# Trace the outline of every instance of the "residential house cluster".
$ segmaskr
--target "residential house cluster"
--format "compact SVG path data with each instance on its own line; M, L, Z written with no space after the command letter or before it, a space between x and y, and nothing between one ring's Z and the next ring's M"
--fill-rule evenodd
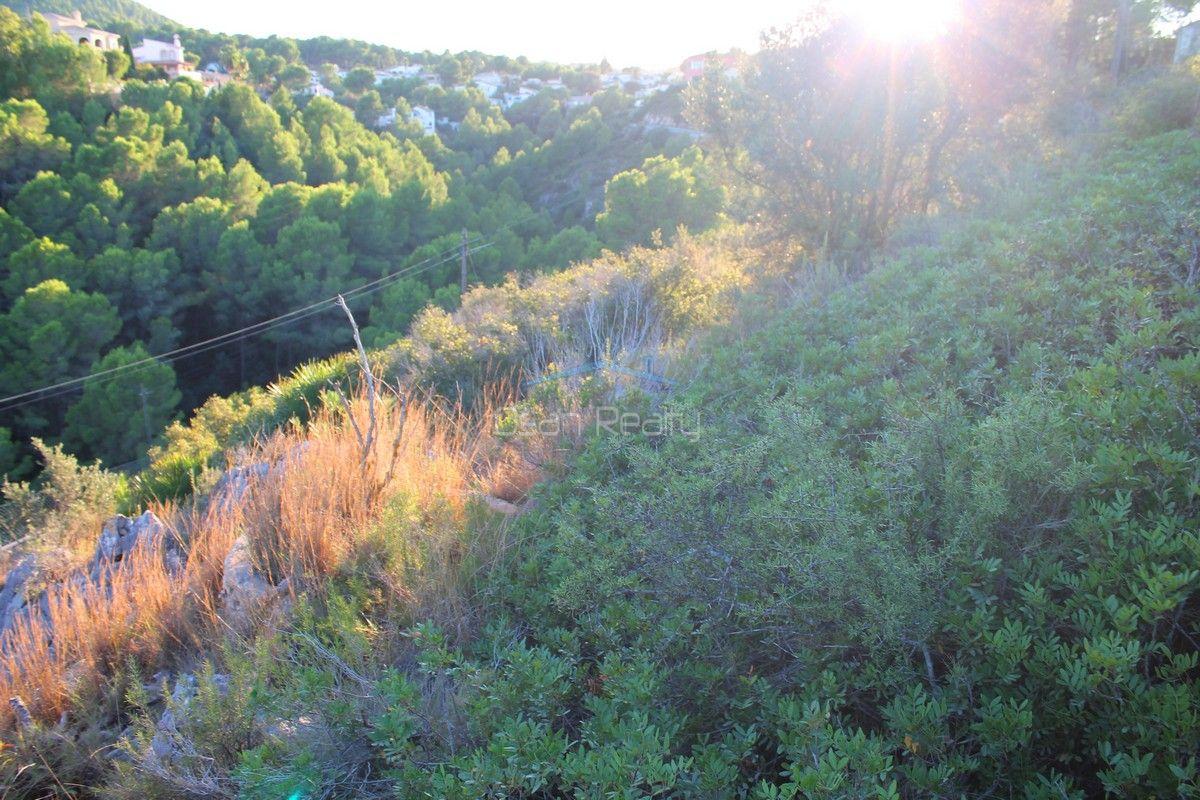
M599 90L619 89L633 96L635 105L641 105L647 98L681 84L691 74L701 74L703 67L712 58L727 59L731 70L735 63L732 56L703 55L689 58L679 71L653 72L637 70L609 71L600 76ZM545 91L566 93L568 87L561 78L524 77L519 74L485 70L471 77L469 83L459 84L448 88L461 91L473 87L502 109L506 110ZM390 80L416 80L427 86L441 85L441 78L433 67L423 64L405 64L375 71L375 85L379 86ZM438 129L456 129L458 124L448 119L437 118L433 110L422 106L415 106L408 120L417 122L426 135L434 135ZM298 93L306 95L332 97L335 93L323 84L321 73L312 69L310 83ZM567 108L576 109L591 105L594 93L579 93L566 96L563 102ZM398 123L400 115L396 109L390 109L378 117L375 127L388 128ZM338 75L344 78L349 70L338 69Z
M186 77L200 82L209 90L222 86L233 81L234 77L226 72L219 63L211 62L202 69L196 69L189 60L179 35L175 34L170 42L146 38L139 44L132 48L134 63L139 66L148 66L160 69L171 79Z
M635 100L642 101L653 95L671 88L679 83L677 76L669 73L623 70L625 71L605 73L601 78L602 85L605 89L614 88L619 88L633 95Z
M234 79L215 64L211 64L203 71L196 70L188 61L180 37L176 33L170 42L144 38L141 43L131 48L134 64L138 66L148 66L160 69L171 79L186 77L202 82L208 89L222 85ZM81 11L77 9L70 15L47 12L41 13L52 31L68 36L79 44L107 51L119 51L121 47L120 34L91 26L83 19Z

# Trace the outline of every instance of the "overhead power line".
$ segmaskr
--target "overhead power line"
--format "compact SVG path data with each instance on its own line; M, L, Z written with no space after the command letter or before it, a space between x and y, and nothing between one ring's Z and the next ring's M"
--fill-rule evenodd
M336 305L337 295L329 297L248 326L201 341L119 366L12 395L0 399L0 411L6 411L66 394L89 382L109 380L122 375L130 374L155 364L170 363L216 349L310 317ZM537 210L493 230L489 235L493 240L480 243L481 234L474 234L450 248L414 264L339 294L349 300L378 291L402 278L425 272L493 245L495 235L541 217L547 211ZM584 198L578 197L560 206L560 210L580 202Z
M231 344L301 320L335 306L337 294L331 297L318 301L271 318L209 339L105 370L31 390L0 399L0 412L49 399L68 393L87 382L110 379L159 363L169 363ZM402 278L428 271L458 258L460 247L456 247L342 293L343 297L351 300L383 289ZM470 253L492 246L492 241L470 247Z

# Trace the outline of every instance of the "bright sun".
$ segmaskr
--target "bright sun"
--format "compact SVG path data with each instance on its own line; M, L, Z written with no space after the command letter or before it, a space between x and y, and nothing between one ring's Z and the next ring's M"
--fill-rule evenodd
M877 38L889 41L927 40L937 37L946 31L959 16L960 6L959 0L845 0L846 6L852 15L860 19L869 33Z

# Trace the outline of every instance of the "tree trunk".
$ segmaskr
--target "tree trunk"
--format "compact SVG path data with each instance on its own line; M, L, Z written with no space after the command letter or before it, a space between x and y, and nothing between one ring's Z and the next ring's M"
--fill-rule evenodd
M878 206L870 233L873 241L881 242L886 238L886 234L894 216L893 202L899 167L899 156L896 138L896 119L899 95L902 91L899 58L894 46L890 58L883 149L883 164Z
M1066 18L1064 26L1064 45L1066 64L1069 70L1073 71L1078 65L1083 51L1086 34L1087 17L1083 7L1083 0L1072 0Z
M950 97L947 102L946 114L940 132L930 145L924 167L921 207L922 213L928 214L931 206L940 171L942 155L946 147L954 137L964 116L962 107L955 97Z
M1119 79L1124 72L1128 55L1129 41L1131 30L1132 0L1116 0L1116 27L1114 37L1114 46L1111 67L1111 73L1114 80Z

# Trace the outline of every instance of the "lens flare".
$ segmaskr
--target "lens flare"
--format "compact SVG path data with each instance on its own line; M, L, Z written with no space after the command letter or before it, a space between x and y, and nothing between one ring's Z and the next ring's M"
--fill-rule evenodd
M852 16L860 21L868 33L876 38L887 41L908 41L933 39L946 32L960 15L961 10L959 0L847 0L846 5Z

